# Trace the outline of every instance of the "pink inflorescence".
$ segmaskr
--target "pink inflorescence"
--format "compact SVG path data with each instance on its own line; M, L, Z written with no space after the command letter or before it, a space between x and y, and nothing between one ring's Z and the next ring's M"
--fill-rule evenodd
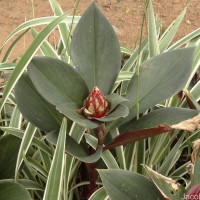
M103 94L98 88L99 87L94 87L85 101L84 104L85 109L87 109L87 111L90 117L99 118L101 118L105 116L108 110L108 102L106 98Z

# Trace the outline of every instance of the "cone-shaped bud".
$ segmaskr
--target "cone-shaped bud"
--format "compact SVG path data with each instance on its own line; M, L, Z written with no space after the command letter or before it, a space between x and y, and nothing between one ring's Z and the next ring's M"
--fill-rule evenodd
M200 198L200 184L195 184L197 185L193 185L187 192L185 196L184 200L193 200L195 199L199 200Z
M106 98L100 90L96 87L94 87L87 98L84 103L84 112L86 116L97 118L101 118L105 116L108 110L108 102Z

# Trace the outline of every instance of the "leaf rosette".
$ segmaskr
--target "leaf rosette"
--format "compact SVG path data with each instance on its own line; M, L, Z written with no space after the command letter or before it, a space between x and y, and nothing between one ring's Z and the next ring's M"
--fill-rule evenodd
M99 126L101 123L108 122L127 116L129 113L128 107L123 104L127 99L115 93L111 93L111 90L118 76L121 65L121 55L119 43L116 35L111 25L94 3L89 7L81 18L75 30L71 44L71 55L74 66L71 65L59 59L45 56L37 56L32 59L28 66L28 77L25 78L34 85L28 88L30 93L30 89L34 90L33 94L37 93L37 96L44 100L46 105L51 104L61 113L68 117L68 118L82 126L93 129ZM99 88L98 90L101 94L98 99L95 93L94 101L96 104L88 105L88 99L90 95L90 91L94 93L95 88ZM20 96L22 96L17 85L16 88L17 104L21 105L23 101ZM27 113L29 109L24 110L23 105L19 107L22 113L30 121L31 119ZM101 97L106 105L106 108L101 105L98 108L98 113L94 114L93 110L97 108L96 105L97 104L101 104ZM22 77L17 84L22 86L26 84ZM35 101L32 97L29 101ZM33 105L37 107L35 102Z
M105 125L107 134L112 129L119 128L121 134L112 142L110 146L114 147L132 142L141 139L141 131L135 132L136 125L142 124L142 139L162 133L161 125L168 123L167 127L172 124L168 119L174 119L176 123L186 120L190 117L194 117L199 112L190 109L184 110L174 108L165 110L158 109L158 112L150 112L147 117L140 120L136 120L136 116L144 113L149 109L171 97L181 91L185 86L187 81L190 76L195 52L195 48L183 48L172 51L169 51L153 57L141 63L139 70L139 77L136 72L127 83L124 97L112 92L119 74L121 67L121 53L118 39L112 26L97 7L95 3L92 3L82 16L74 31L70 46L71 58L70 63L66 63L60 59L44 56L38 56L33 58L28 66L28 71L23 74L16 85L15 90L16 102L21 112L26 119L41 129L47 132L58 131L64 115L74 122L86 128L94 129ZM155 118L161 123L152 123L156 122L152 115L161 116ZM168 116L174 116L174 111L176 111L176 119Z

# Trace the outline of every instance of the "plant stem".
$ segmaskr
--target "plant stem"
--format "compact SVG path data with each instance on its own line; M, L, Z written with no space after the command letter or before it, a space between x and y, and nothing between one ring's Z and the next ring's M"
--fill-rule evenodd
M97 129L98 144L99 147L102 147L104 143L104 141L107 135L108 131L107 131L104 123L100 125Z

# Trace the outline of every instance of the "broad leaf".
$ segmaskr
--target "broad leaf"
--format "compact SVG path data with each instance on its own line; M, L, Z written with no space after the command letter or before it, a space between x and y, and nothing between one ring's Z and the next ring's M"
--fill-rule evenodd
M137 173L118 169L112 169L108 170L98 170L99 173L102 180L107 193L109 195L110 199L117 200L146 200L144 199L153 200L163 200L165 199L161 194L153 183L153 182L148 179L145 177Z
M19 178L18 183L23 186L28 190L39 190L43 191L44 189L44 187L42 186L37 182L31 180L25 179L20 179ZM2 179L4 180L0 180L0 183L7 182L15 183L17 181L14 179Z
M17 159L18 153L20 147L21 139L11 135L6 135L2 137L1 136L0 143L0 179L7 179L13 177L14 177L15 172L15 168ZM0 199L2 199L1 197Z
M45 152L49 155L51 156L52 154L52 152L49 146L46 145L41 139L34 137L33 136L32 143L34 145L41 150ZM21 139L19 140L23 139L24 135L24 131L22 131L22 130L10 127L1 127L0 129L3 131L8 133L19 138ZM18 154L18 151L17 152Z
M128 101L129 100L115 93L113 93L107 96L106 97L108 101L110 104L109 112L110 112L117 107L120 103Z
M106 95L110 92L114 83L117 78L120 69L121 63L121 55L119 43L114 31L111 25L101 12L97 7L95 3L92 3L91 5L85 12L78 23L73 36L71 44L71 54L73 62L75 66L78 70L84 79L88 86L89 90L91 90L96 86Z
M89 120L85 117L78 113L78 112L82 112L80 110L81 107L77 107L79 106L75 103L65 103L56 107L59 111L65 115L70 119L82 126L84 127L93 129L98 127L99 125L99 123L94 121Z
M136 121L135 119L125 124L121 127L121 130L126 131L131 131L141 129L154 127L160 124L164 124L163 123L171 125L176 124L187 119L189 119L196 116L199 112L200 111L182 108L172 108L168 107L170 108L164 108L158 109L142 117L138 120Z
M133 131L124 133L125 134L120 135L117 137L110 143L105 146L104 149L105 150L116 147L122 145L123 145L140 140L150 137L152 137L156 135L164 133L169 131L172 130L171 127L166 124L161 124L161 125L151 128L146 129L138 130Z
M104 151L101 156L102 159L107 167L108 168L114 169L118 169L119 167L117 162L112 153L108 150L106 151ZM87 143L88 143L94 150L98 144L98 139L90 134L86 134L84 135Z
M55 58L47 57L34 57L28 66L28 72L31 79L35 87L42 96L48 101L54 105L58 105L62 104L66 102L76 102L80 106L82 106L84 100L87 96L89 92L87 87L84 81L73 67L63 61Z
M39 128L45 131L48 131L59 130L62 118L62 115L49 103L38 93L31 81L27 73L24 73L19 80L15 88L15 92L16 102L20 111L24 117L26 119L33 124Z
M100 148L98 148L94 154L90 155L87 154L89 153L86 153L84 148L79 144L70 136L67 133L66 138L65 151L69 154L75 157L79 160L83 162L90 163L96 162L100 158L102 153L102 149ZM47 140L48 141L53 144L56 145L57 143L58 134L55 132L50 132L52 133L48 133L46 138Z
M113 111L103 118L94 118L99 121L106 122L112 121L122 117L126 117L129 113L129 111L127 107L128 106L122 105L121 104L117 106Z
M89 200L95 200L106 199L107 198L107 194L104 187L102 187L100 188L93 193L90 197Z
M183 189L181 185L175 181L170 178L164 176L155 171L154 171L150 168L148 166L144 165L144 167L146 171L152 180L162 193L165 198L167 199L180 200L181 198L182 191Z
M173 51L168 52L152 58L141 64L140 68L139 83L137 84L137 76L135 74L130 82L128 89L126 98L129 99L128 106L130 110L130 114L125 121L127 121L136 116L137 112L136 106L137 98L136 91L138 90L139 110L140 114L152 106L163 101L179 92L185 85L190 74L192 67L193 60L194 48L183 48L185 49L180 49ZM137 89L137 85L139 86Z
M0 182L0 199L5 200L32 200L32 199L28 191L21 185L17 183L7 182Z

